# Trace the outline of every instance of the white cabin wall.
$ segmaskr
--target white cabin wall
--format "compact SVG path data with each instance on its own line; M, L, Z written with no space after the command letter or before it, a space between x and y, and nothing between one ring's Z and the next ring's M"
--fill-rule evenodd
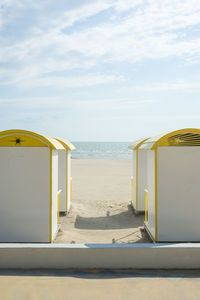
M62 212L66 212L66 155L67 153L65 149L58 151L58 190L62 190L61 195L60 193L60 198L59 211Z
M148 199L148 219L147 226L153 237L155 238L155 151L153 150L147 150L147 181Z
M200 147L160 147L158 150L158 241L200 241L200 220L199 216L200 206L199 192L200 164Z
M70 211L71 203L70 201L71 197L70 185L71 171L71 151L68 150L67 153L68 151L68 156L67 154L68 160L68 183L67 187L68 199L68 212Z
M133 197L132 204L135 210L136 208L136 150L133 150L132 159L133 173L132 171L133 181Z
M52 241L55 237L57 232L58 227L57 220L58 215L57 214L58 207L57 206L57 202L58 184L58 151L56 150L52 150Z
M46 147L0 147L0 229L0 242L49 242L49 233L50 229L49 224L50 194L50 150Z
M138 150L138 210L140 211L144 211L145 209L145 194L144 189L146 188L147 176L147 150Z

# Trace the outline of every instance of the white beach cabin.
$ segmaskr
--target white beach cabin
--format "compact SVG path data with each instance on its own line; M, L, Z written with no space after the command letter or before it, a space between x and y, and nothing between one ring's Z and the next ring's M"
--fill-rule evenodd
M146 187L146 175L147 151L142 149L140 151L139 147L148 139L146 137L145 139L141 139L137 140L131 144L130 144L128 148L132 150L133 150L132 162L133 164L132 168L131 187L131 200L132 206L135 212L136 213L140 213L145 211L145 199L144 190Z
M147 162L147 186L146 195L148 215L146 210L145 215L145 226L151 238L157 242L200 242L200 219L199 215L200 207L200 144L200 129L181 129L170 133L149 139L140 146L141 149L148 149Z
M58 227L57 221L57 203L58 181L58 150L63 149L63 147L57 140L32 132L24 130L8 130L0 132L0 224L0 242L22 242L29 243L38 242L45 243L52 242L56 235Z
M57 138L56 139L63 145L64 149L58 152L58 167L59 165L58 172L58 184L59 190L61 190L59 205L59 210L61 213L65 213L70 211L71 200L72 196L72 187L71 166L71 150L75 150L75 146L70 142L63 139Z

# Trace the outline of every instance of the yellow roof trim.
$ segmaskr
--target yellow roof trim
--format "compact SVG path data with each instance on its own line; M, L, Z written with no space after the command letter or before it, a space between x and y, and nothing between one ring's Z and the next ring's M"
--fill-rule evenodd
M166 134L154 137L147 140L145 144L147 145L148 144L152 146L148 149L151 149L152 150L157 148L159 146L170 146L170 144L165 141L171 137L172 138L174 137L177 138L177 146L182 144L178 142L178 140L181 135L191 134L195 134L200 135L200 130L200 129L190 128L185 128L187 129L182 129L174 131L171 132ZM189 140L191 140L191 144L188 139L188 144L183 144L185 146L189 146L194 145L194 137L193 137ZM174 147L176 144L176 142L174 142ZM200 136L199 137L199 143L200 141ZM186 138L183 139L186 140ZM179 135L176 137L175 136ZM144 146L145 148L145 145Z
M18 129L14 129L10 130L2 131L0 133L0 146L9 147L14 147L12 146L21 147L48 147L51 149L60 150L58 149L63 149L63 147L61 143L60 143L56 140L52 138L30 131Z
M45 136L43 137L47 138L56 148L54 149L59 150L63 150L64 148L62 144L63 143L60 143L57 139Z
M54 138L61 143L66 149L71 151L76 149L74 145L70 142L62 138Z
M147 140L149 139L147 138L142 138L144 139L139 139L132 143L128 146L129 149L136 150Z

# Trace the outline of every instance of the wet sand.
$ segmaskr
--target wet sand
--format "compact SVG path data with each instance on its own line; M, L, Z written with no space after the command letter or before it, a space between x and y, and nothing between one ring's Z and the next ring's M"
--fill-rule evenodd
M72 164L73 192L71 210L68 215L60 218L60 222L61 228L54 243L139 243L150 242L146 234L143 230L144 215L134 216L130 203L131 196L130 194L131 160L127 159L73 159Z

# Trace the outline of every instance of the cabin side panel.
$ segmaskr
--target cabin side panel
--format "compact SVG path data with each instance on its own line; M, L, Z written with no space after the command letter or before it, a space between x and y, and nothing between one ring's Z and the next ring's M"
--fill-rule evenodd
M68 150L68 156L67 154L68 162L68 171L67 169L68 174L67 178L68 180L67 186L68 200L68 212L70 211L71 203L71 195L72 197L71 192L70 184L71 172L71 151Z
M0 242L49 242L49 228L50 188L50 158L49 149L46 147L0 147L0 229Z
M58 190L62 190L61 194L60 195L60 201L59 208L60 212L66 212L66 150L61 150L59 151L58 152Z
M148 200L148 217L147 226L154 239L155 237L155 151L153 150L148 150L147 153L147 180Z
M199 210L200 212L199 189L200 167L200 147L194 146L196 147L162 147L158 148L158 241L200 241L200 233L199 229L200 225Z
M143 211L145 210L145 194L144 189L146 188L147 176L146 171L147 173L147 151L145 150L138 150L138 210Z
M57 206L58 200L58 151L56 150L52 150L52 241L55 237L57 232L58 226L58 204Z
M132 171L133 170L132 174L133 178L133 197L132 204L135 210L136 208L136 152L137 151L133 150L132 159L132 169L133 167Z

